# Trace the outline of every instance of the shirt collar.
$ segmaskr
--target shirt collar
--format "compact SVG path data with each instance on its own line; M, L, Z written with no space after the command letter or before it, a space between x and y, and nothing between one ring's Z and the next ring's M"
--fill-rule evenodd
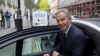
M65 32L66 36L67 35L70 28L72 24L70 24L68 28Z

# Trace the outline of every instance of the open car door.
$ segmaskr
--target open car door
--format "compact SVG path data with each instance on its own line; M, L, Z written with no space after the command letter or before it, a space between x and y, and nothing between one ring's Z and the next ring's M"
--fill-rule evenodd
M53 48L54 42L56 37L58 32L59 32L59 29L57 27L53 26L49 26L45 27L40 27L29 29L24 30L19 32L15 32L4 36L0 38L0 56L44 56L42 55L46 53L50 53L55 49Z

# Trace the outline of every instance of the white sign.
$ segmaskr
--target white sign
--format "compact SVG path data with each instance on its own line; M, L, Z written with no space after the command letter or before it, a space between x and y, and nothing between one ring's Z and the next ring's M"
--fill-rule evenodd
M33 26L47 26L48 25L48 21L47 12L45 11L34 11L33 13L32 11L32 16L33 22L32 20Z

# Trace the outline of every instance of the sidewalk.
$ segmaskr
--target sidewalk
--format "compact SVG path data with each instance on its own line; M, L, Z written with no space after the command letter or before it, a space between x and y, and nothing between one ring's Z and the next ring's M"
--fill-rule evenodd
M14 20L11 19L10 22L11 20L11 28L7 28L7 27L4 28L0 27L0 37L13 32L17 31L17 29L15 27ZM23 18L23 29L31 28L31 24L29 20L27 22L26 18Z
M5 35L9 33L11 33L17 30L14 28L0 28L0 37Z

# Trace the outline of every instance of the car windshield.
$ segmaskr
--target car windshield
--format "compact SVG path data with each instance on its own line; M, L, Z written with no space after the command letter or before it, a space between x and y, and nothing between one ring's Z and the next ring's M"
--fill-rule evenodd
M98 0L73 0L74 1L70 0L0 0L0 37L13 32L17 31L21 31L21 30L35 27L42 26L54 25L57 24L56 20L54 16L56 11L57 11L57 8L66 8L70 11L72 15L76 15L72 17L76 18L80 18L77 20L90 19L92 18L94 20L98 18L100 21L100 1Z

